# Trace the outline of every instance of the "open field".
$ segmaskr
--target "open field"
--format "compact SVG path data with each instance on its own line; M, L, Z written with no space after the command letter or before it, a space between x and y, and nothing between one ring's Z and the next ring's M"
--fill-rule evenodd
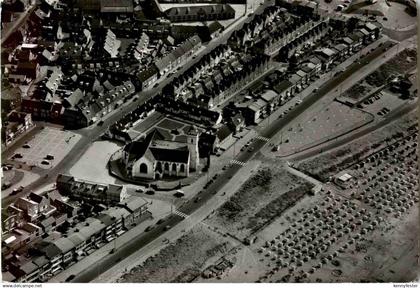
M294 175L282 169L281 165L271 164L267 164L263 166L251 177L245 183L238 192L233 195L228 201L211 216L206 221L206 223L229 233L239 238L246 238L271 222L280 215L287 209L304 196L311 188L310 184Z
M415 67L417 62L416 53L416 49L407 49L394 56L392 59L381 66L377 70L366 77L366 83L374 87L379 87L383 85L388 83L388 78L394 75L404 74L408 72Z
M185 235L179 239L174 244L170 244L159 252L157 255L149 258L140 266L134 268L121 279L118 282L130 283L143 282L189 282L201 274L201 270L205 268L209 260L216 259L231 249L233 244L226 238L202 225L198 225Z
M339 98L345 100L346 97L355 101L360 100L376 89L385 85L389 84L389 77L397 75L402 75L408 72L415 67L417 63L416 58L416 49L406 49L401 52L395 56L390 60L378 68L377 70L370 74L361 81L357 83L342 93Z
M92 143L92 144L89 148L83 155L80 159L69 171L71 175L77 178L85 180L103 183L116 183L117 179L109 175L108 169L107 167L110 156L121 148L120 146L113 142L107 141L97 141Z

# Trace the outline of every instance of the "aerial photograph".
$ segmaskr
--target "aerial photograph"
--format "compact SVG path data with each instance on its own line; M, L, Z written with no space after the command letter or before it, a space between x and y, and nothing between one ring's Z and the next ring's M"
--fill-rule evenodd
M1 283L7 287L28 283L84 283L125 285L129 283L200 283L225 285L231 283L327 283L335 287L340 283L405 283L419 283L420 270L418 140L417 9L415 0L1 0Z

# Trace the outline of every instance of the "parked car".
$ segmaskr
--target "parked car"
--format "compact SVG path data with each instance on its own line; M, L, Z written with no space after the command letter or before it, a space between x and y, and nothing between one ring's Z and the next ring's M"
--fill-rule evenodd
M50 162L46 160L42 160L41 163L43 165L50 165Z
M18 159L23 158L22 154L18 153L14 154L12 158L17 158Z
M28 144L24 144L22 147L27 149L32 147Z
M155 193L156 192L152 190L149 190L145 192L147 193L145 194L150 195L154 195Z
M55 157L53 155L49 154L47 154L45 158L47 160L54 160Z

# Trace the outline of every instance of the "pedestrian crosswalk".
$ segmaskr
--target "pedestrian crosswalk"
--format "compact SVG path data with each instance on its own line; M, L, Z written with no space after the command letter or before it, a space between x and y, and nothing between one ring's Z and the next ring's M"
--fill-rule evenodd
M244 166L246 163L241 161L235 160L233 160L229 161L233 164L240 165L240 166Z
M266 142L267 142L271 139L268 138L263 136L258 136L255 138Z
M190 216L180 211L176 210L174 210L173 213L179 216L184 218L188 218Z

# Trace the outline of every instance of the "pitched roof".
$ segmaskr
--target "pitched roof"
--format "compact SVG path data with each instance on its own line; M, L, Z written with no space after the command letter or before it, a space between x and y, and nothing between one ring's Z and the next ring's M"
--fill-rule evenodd
M124 151L128 153L129 153L129 161L141 158L146 152L151 142L154 137L156 132L154 131L147 135L145 139L141 140L138 140L131 142L124 147Z
M179 7L173 7L165 11L166 16L190 15L200 15L201 13L208 14L232 13L235 13L235 11L230 5L224 4L217 4L215 5L199 5L195 6Z
M164 161L180 163L188 163L189 161L189 156L190 154L187 146L176 149L168 149L152 147L151 146L150 150L155 159L159 161Z
M143 198L142 197L134 196L130 196L121 202L120 205L125 208L130 212L132 213L141 207L142 207L149 204L149 202Z
M230 128L226 124L222 126L217 130L216 135L220 142L224 140L229 136L233 133L232 132Z

